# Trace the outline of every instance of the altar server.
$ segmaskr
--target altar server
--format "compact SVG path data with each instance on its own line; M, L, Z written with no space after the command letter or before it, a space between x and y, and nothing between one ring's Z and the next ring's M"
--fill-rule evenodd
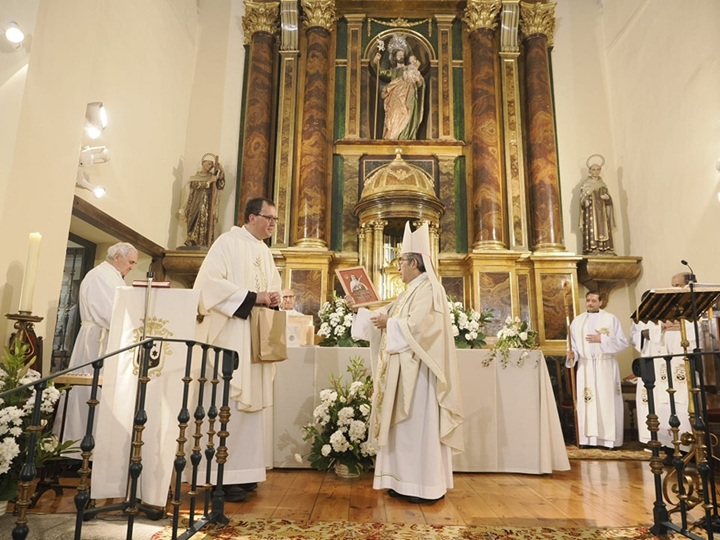
M669 425L669 420L671 413L668 379L672 376L676 414L680 422L678 437L687 432L693 433L688 411L689 397L684 358L678 356L671 360L669 375L666 361L660 357L654 360L655 379L654 398L655 410L660 424L657 437L669 455L674 448L673 441L674 437ZM631 340L637 350L643 357L680 354L684 352L681 342L681 330L679 321L663 321L659 323L647 322L632 323L631 332ZM649 442L650 436L646 421L649 409L647 391L641 379L638 379L636 403L638 419L638 440L643 443ZM696 348L693 325L690 321L684 321L689 352ZM671 280L672 287L684 287L689 283L690 273L680 273L674 275Z
M224 470L226 501L244 501L248 492L257 487L257 482L266 480L264 410L272 407L274 365L251 362L250 322L248 317L255 306L277 307L280 302L281 279L270 250L264 241L272 236L278 218L274 203L265 197L248 200L244 213L245 226L235 227L221 235L211 246L198 273L194 288L200 290L202 311L210 312L203 324L204 333L198 338L214 345L236 350L239 356L240 366L234 373L231 383L231 417L228 425L229 437L227 441L229 455Z
M407 499L414 503L433 503L443 498L447 490L453 487L452 454L463 450L462 420L463 416L454 339L451 329L446 292L438 280L431 263L429 235L426 223L413 233L407 222L399 262L399 272L407 288L395 301L374 313L361 308L353 325L353 338L371 340L373 366L374 390L369 439L378 449L374 473L373 489L388 489L389 496Z
M628 347L628 343L617 317L607 311L600 309L603 298L598 292L587 292L586 297L586 311L573 320L570 327L572 348L568 353L566 367L572 367L577 362L576 384L577 390L577 416L579 440L578 446L597 446L611 449L621 447L623 443L623 426L624 412L619 369L616 355Z

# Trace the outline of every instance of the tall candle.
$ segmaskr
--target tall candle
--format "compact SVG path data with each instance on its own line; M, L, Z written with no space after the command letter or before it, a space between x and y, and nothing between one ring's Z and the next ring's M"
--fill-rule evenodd
M19 311L32 313L32 303L38 264L40 243L42 238L40 233L36 232L29 235L29 241L27 259L25 270L25 275L21 291Z

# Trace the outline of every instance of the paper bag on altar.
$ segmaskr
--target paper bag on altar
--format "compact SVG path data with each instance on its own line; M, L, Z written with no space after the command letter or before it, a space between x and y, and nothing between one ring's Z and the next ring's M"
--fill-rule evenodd
M256 363L281 361L287 359L286 333L286 313L281 311L261 307L252 309L250 316L251 334L251 349L252 361Z

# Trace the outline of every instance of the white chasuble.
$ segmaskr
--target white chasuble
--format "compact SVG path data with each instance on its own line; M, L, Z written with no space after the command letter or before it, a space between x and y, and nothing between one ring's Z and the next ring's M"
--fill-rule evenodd
M177 417L181 409L187 348L184 343L158 342L152 353L151 367L148 373L149 381L146 387L145 408L148 417L142 436L142 473L139 479L138 495L144 503L155 506L164 506L167 501L179 433ZM128 483L128 466L130 459L139 370L142 348L135 348L105 360L103 380L103 395L98 408L96 446L93 456L91 497L96 499L125 497ZM199 292L185 289L160 289L152 288L148 297L146 337L155 337L194 340ZM141 341L145 316L146 288L121 287L117 290L107 350L113 351Z

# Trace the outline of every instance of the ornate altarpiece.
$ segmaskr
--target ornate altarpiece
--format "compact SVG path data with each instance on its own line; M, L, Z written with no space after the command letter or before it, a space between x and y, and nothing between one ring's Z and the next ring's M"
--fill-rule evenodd
M545 354L565 353L567 291L574 311L578 303L578 262L586 281L607 289L639 273L638 258L613 257L611 266L569 253L564 246L549 55L555 27L554 3L492 0L391 2L386 0L321 0L246 2L244 25L247 47L237 215L250 197L269 196L275 200L280 220L272 243L285 285L296 290L298 310L315 314L323 301L340 288L333 270L364 264L385 299L398 292L394 258L405 221L429 222L439 274L450 295L477 309L493 307L498 328L507 315L518 315L537 327Z

